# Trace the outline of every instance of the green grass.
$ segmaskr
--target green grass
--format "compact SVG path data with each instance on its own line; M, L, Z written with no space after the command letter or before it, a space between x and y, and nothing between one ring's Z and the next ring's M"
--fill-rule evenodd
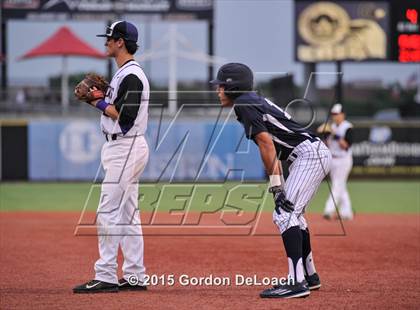
M156 207L160 210L184 210L188 208L194 211L209 211L221 209L230 210L240 209L246 211L256 210L262 203L266 189L266 185L261 183L249 184L230 183L220 184L193 184L146 184L141 186L141 192L140 205L142 210L149 211ZM95 211L99 200L100 185L87 183L0 183L0 211L81 211L86 203L88 210ZM352 181L348 185L354 209L360 213L420 213L420 181ZM322 212L326 200L329 192L327 184L323 183L310 205L308 212ZM264 211L271 211L273 207L272 198L268 195L266 201L263 205Z

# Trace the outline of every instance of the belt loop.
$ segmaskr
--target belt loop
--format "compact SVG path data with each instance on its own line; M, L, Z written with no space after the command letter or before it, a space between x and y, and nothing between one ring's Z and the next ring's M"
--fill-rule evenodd
M319 139L319 137L312 137L310 140L311 143L314 143L322 140Z
M293 163L295 159L296 161L297 157L297 156L294 152L293 150L288 157L288 159L286 159L292 163L292 161Z
M104 133L106 141L109 142L109 141L113 141L117 140L118 136L117 134L108 134Z

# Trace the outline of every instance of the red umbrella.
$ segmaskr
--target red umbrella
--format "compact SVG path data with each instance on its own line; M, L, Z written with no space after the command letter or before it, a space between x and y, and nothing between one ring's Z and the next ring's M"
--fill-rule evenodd
M106 57L106 55L92 47L78 37L67 27L63 26L49 38L38 46L29 51L19 59L28 59L36 57L55 56L63 56L61 89L62 91L62 104L65 109L68 105L68 82L67 59L68 56L77 56L99 58L101 59Z

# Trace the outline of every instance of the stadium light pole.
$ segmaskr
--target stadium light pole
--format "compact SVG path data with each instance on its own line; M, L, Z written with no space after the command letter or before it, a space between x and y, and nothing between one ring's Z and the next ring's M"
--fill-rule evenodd
M316 67L316 63L312 62L308 63L304 63L304 77L307 82L308 83L307 88L306 98L309 98L311 101L316 102L318 98L317 87L317 77L316 73L317 69Z
M417 92L414 98L415 102L418 104L420 104L420 66L418 66L417 69L417 74L416 78L417 84Z
M8 61L7 52L7 21L4 16L3 9L0 8L1 12L0 11L1 25L1 49L0 53L1 73L1 99L5 100L7 99L7 95L6 91L8 86L7 61Z
M214 56L214 24L213 17L212 19L208 21L208 54L210 57ZM212 80L213 79L214 71L214 65L213 63L209 63L208 66L208 81ZM211 89L211 85L209 84L210 89Z
M336 91L336 102L343 103L342 101L343 99L342 88L343 80L342 63L341 61L337 61L336 64L337 78L335 89Z
M225 62L226 60L220 57L207 55L194 47L189 40L178 31L175 23L170 23L169 30L159 41L152 45L150 49L143 52L138 58L139 61L148 61L163 58L168 58L169 62L168 71L168 75L169 79L168 84L168 98L169 96L168 111L168 115L175 115L177 108L177 87L178 81L177 66L176 62L178 57L189 60L203 63L207 65L210 64L220 64ZM164 51L161 46L165 44L168 44L168 51ZM179 49L178 44L185 49Z
M62 60L62 65L61 86L61 98L62 110L65 115L68 111L69 105L69 92L68 79L69 81L68 74L68 57L63 55Z
M144 23L144 33L145 37L144 39L143 50L147 50L151 48L151 22L152 21L148 20ZM151 64L152 65L151 61L145 61L145 70L147 74L149 81L152 81L152 72L151 74L152 68Z
M177 108L177 27L175 23L171 23L169 29L169 83L168 92L169 90L168 99L169 99L168 106L168 111L170 115L175 115Z

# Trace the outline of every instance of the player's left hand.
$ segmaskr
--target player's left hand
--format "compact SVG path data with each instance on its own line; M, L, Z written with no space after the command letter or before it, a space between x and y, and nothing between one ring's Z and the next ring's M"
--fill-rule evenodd
M273 196L275 205L275 209L278 214L280 214L280 208L289 213L294 211L294 207L293 203L289 201L286 197L284 190L281 186L274 186L269 189L269 192L273 193Z
M107 90L110 84L102 77L94 73L88 73L85 77L75 88L74 93L77 99L90 103L93 101L104 98Z

